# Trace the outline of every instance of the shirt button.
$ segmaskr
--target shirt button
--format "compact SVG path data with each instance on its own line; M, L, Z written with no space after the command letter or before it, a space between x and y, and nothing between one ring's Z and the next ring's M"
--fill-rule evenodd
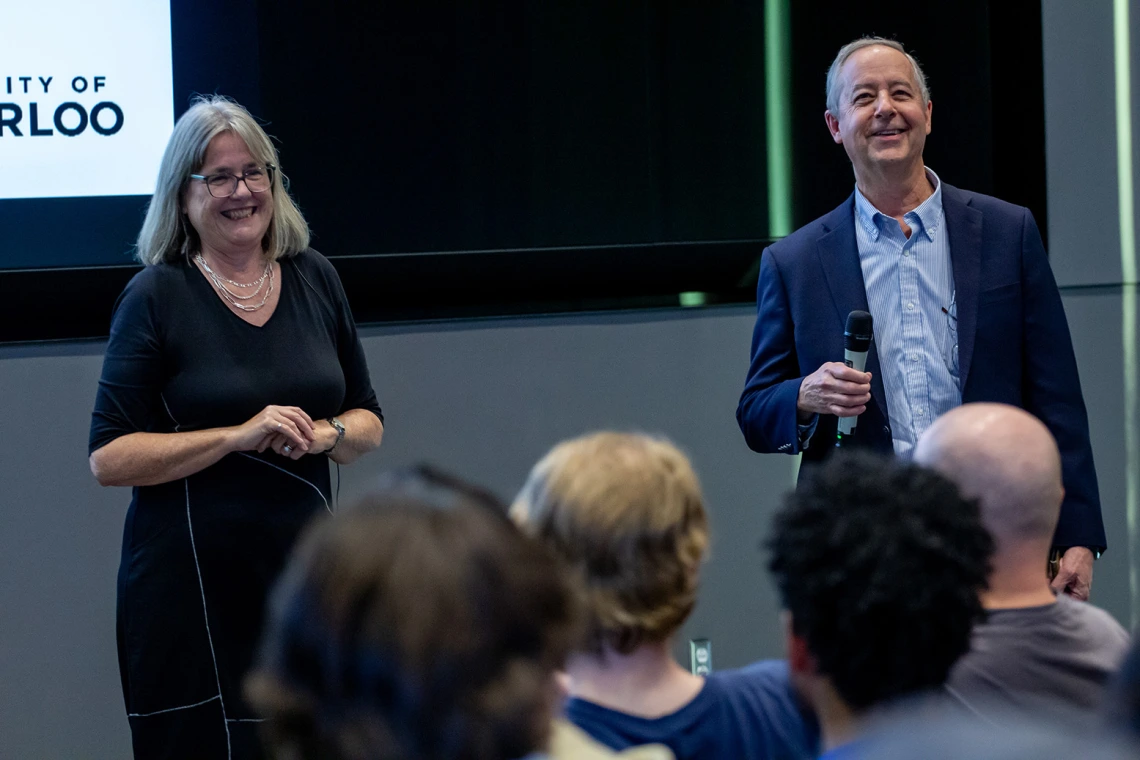
M919 406L916 410L916 415L920 417L922 416L924 412L924 408Z
M908 310L912 310L916 307L915 306L914 302L908 302L907 307Z
M916 362L919 361L919 356L917 353L913 353L909 355L912 362Z
M905 257L909 257L911 255L909 250L903 252L903 256Z

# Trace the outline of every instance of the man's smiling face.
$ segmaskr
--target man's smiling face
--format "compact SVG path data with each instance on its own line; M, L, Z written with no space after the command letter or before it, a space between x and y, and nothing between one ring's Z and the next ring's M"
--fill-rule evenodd
M838 113L826 112L825 117L834 140L843 145L855 168L857 176L873 173L880 174L894 166L906 169L921 161L926 135L930 133L932 103L924 103L909 60L903 53L886 46L873 45L856 50L844 62L839 71Z

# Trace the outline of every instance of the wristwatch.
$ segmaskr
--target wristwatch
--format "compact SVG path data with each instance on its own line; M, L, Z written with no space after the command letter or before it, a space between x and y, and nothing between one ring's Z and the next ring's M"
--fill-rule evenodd
M330 417L327 420L337 432L337 438L332 447L331 447L324 453L331 454L345 437L346 430L343 424L335 417Z

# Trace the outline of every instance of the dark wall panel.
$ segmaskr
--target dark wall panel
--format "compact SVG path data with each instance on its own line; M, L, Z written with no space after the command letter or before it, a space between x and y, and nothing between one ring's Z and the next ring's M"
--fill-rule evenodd
M764 155L763 14L760 4L614 3L602 0L568 3L509 2L478 4L353 3L349 14L334 13L317 0L261 2L262 114L281 143L283 161L295 194L316 232L316 244L329 255L564 246L642 244L651 242L759 238L767 235L766 168Z

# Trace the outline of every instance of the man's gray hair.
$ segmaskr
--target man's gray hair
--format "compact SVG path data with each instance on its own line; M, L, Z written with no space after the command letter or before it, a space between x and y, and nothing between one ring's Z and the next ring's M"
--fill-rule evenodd
M902 44L897 41L875 36L859 38L843 46L832 63L828 71L826 81L826 104L828 111L838 117L839 95L839 70L849 57L858 50L866 47L878 45L888 47L904 54L912 66L914 79L918 86L924 107L929 100L929 91L924 72L916 59L906 51Z

